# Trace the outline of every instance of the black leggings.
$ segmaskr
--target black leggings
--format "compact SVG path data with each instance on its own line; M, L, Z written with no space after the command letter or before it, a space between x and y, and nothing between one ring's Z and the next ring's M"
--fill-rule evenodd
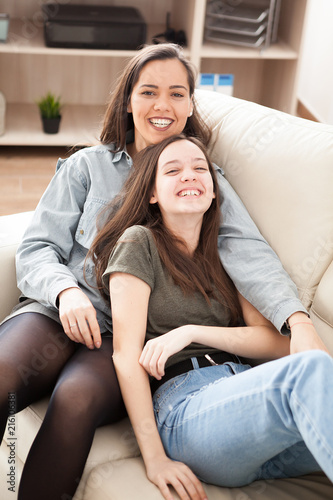
M17 412L50 393L51 397L45 418L31 448L24 467L18 495L18 500L57 500L72 498L79 483L92 442L97 427L120 420L126 415L112 359L112 338L103 338L101 349L92 351L82 345L72 342L65 334L60 324L49 318L37 313L23 313L6 321L0 328L0 433L2 439L6 426L9 410L9 401L14 403Z

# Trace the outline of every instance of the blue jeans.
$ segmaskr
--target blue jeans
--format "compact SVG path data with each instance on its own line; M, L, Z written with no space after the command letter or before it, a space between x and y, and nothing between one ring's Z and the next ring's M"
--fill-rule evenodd
M217 485L231 487L241 486L260 479L293 477L321 470L333 481L333 359L327 354L318 350L314 350L292 355L252 368L248 365L229 363L222 365L195 369L165 382L154 394L153 401L157 425L167 454L173 459L186 463L201 480ZM193 358L194 367L197 360Z

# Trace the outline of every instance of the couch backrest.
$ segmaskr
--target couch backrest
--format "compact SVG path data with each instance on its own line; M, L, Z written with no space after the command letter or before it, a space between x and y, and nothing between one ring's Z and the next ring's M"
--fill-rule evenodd
M0 216L0 260L2 267L0 278L0 321L3 320L17 302L19 295L19 291L16 285L15 260L15 255L18 244L22 237L23 233L31 218L32 212L21 213L8 216Z
M306 307L310 306L317 286L323 274L332 260L333 252L333 127L302 119L249 102L207 91L197 90L196 97L199 109L214 131L211 146L212 160L224 169L227 178L243 201L249 212L264 236L279 256L285 268L297 285L301 299Z

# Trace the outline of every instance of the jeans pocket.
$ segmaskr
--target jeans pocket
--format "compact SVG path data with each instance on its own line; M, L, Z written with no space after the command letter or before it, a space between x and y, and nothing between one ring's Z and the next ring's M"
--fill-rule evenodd
M185 373L177 376L170 380L166 382L159 388L155 392L153 396L153 404L155 416L158 425L163 425L163 423L172 409L173 409L185 398L184 393L182 390L186 384L190 377L190 371Z

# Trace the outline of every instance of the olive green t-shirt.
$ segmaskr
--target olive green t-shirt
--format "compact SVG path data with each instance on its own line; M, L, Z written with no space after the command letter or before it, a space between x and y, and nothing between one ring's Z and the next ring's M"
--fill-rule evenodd
M229 326L229 314L225 307L213 298L209 305L201 293L197 292L185 295L179 286L175 284L172 278L165 268L159 256L152 232L148 228L136 225L127 229L119 240L109 259L108 265L104 275L104 284L108 289L109 275L116 272L121 272L133 275L147 283L151 289L151 293L148 306L148 311L146 341L168 332L173 329L189 324L212 326ZM166 367L192 357L219 352L213 348L193 343L167 360Z

